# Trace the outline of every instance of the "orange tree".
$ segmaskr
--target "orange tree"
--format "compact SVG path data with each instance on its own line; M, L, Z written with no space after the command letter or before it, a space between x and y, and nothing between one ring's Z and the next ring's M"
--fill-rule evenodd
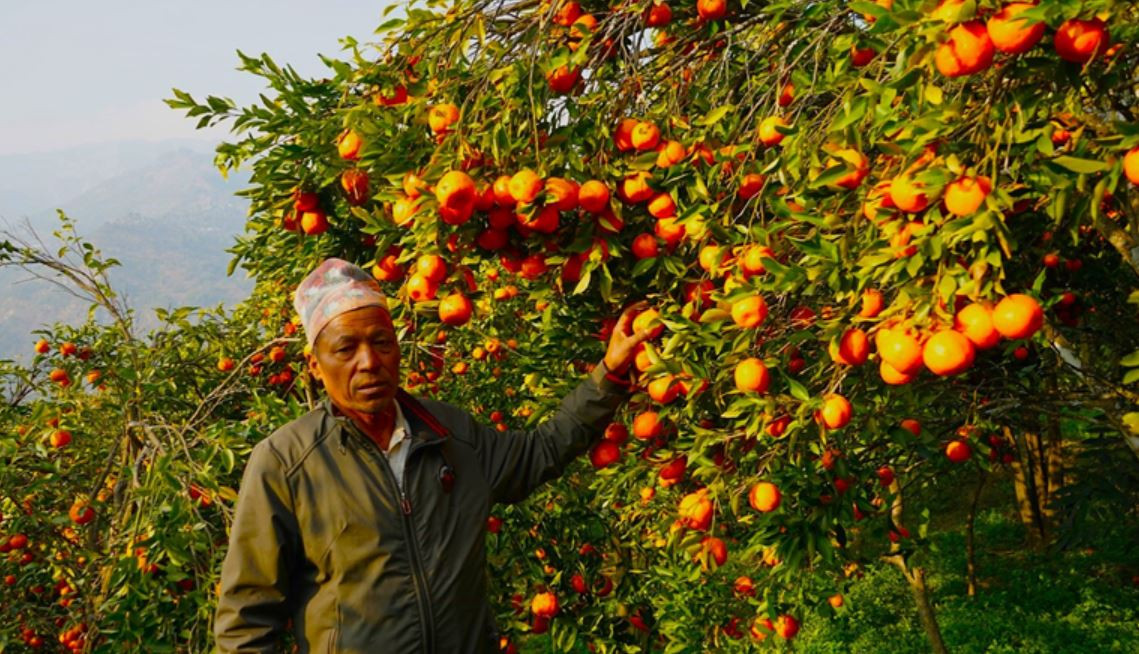
M287 290L322 257L336 254L369 266L390 292L409 353L408 387L461 404L508 430L541 420L575 376L597 359L612 317L625 302L645 296L656 307L643 321L662 330L637 359L637 392L623 417L582 467L526 504L501 511L490 524L499 618L512 634L547 632L561 650L583 640L603 652L635 641L675 651L749 638L793 637L801 620L838 609L844 580L864 561L883 555L906 574L934 649L943 648L919 563L932 499L995 463L1038 455L1008 427L1099 397L1083 417L1133 435L1134 374L1124 378L1136 341L1134 301L1139 129L1135 125L1135 8L1116 2L760 2L701 0L694 2L426 2L382 24L376 47L347 42L349 61L327 60L330 78L306 81L266 57L242 57L243 69L265 78L276 94L249 108L179 92L169 103L208 125L230 120L238 139L217 148L220 168L252 167L250 231L233 250L240 265Z
M96 565L38 567L44 579L90 578L79 605L44 609L20 579L6 599L29 625L83 620L100 635L80 646L100 649L155 640L174 650L203 647L234 473L251 444L303 408L315 391L304 377L241 383L225 407L190 390L219 382L212 362L229 355L246 367L298 359L299 338L260 346L286 331L290 290L320 259L334 254L370 267L389 292L404 345L407 387L466 407L504 430L534 425L602 352L602 342L622 304L647 297L655 307L640 320L661 332L637 358L636 392L626 410L582 464L523 504L497 508L488 525L493 588L505 648L731 650L791 640L803 621L841 614L843 586L868 562L885 557L908 579L933 648L944 650L921 566L932 511L993 466L1037 460L1024 426L1054 415L1114 427L1138 453L1135 378L1139 155L1134 86L1135 8L1120 2L1013 4L962 2L565 2L457 0L414 4L380 26L375 47L347 41L347 60L327 59L328 78L305 79L266 56L242 58L242 68L265 79L271 91L250 107L176 91L169 103L205 124L231 123L237 138L218 147L218 167L252 169L248 229L234 246L235 262L258 278L254 298L229 320L191 326L182 315L174 338L121 342L122 409L99 415L92 399L77 403L89 429L121 424L129 459L106 467L123 486L85 550ZM18 505L29 491L5 479L5 542L35 519ZM8 411L31 425L65 399L51 396ZM159 580L193 587L190 601L158 589ZM35 471L45 449L4 470ZM66 470L20 477L46 487ZM182 398L182 410L158 420L171 398ZM202 489L218 500L202 516ZM200 363L201 377L185 372L187 359ZM139 393L138 370L154 381Z

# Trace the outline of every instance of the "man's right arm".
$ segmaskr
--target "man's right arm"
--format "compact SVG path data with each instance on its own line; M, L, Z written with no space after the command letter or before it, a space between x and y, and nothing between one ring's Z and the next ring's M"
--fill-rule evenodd
M218 654L244 654L275 652L289 616L287 591L300 551L300 541L292 494L285 477L283 461L267 441L253 448L244 472L235 509L228 549L222 569L214 629Z

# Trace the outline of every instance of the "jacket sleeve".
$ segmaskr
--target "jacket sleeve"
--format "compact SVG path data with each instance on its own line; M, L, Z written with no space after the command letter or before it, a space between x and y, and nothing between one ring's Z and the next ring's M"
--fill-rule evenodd
M289 616L287 591L300 549L299 532L294 511L292 495L286 480L283 462L269 442L263 442L254 447L245 469L235 508L228 549L222 568L214 630L218 654L247 654L275 652Z
M596 441L628 395L626 388L608 378L604 363L599 363L588 378L579 383L563 400L555 414L533 430L499 432L470 418L469 428L474 439L494 501L511 503L523 500L542 483L560 475L568 464Z

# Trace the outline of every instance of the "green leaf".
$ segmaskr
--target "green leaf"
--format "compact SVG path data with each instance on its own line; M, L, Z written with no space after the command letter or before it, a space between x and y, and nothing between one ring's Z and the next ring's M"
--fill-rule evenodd
M702 118L695 121L695 124L702 126L710 126L716 124L731 111L735 109L734 105L729 104L727 105L723 105L709 112Z
M797 399L804 402L809 401L810 397L808 390L804 385L796 380L789 377L786 377L790 394Z
M1137 350L1125 356L1121 359L1120 364L1125 367L1134 367L1139 366L1139 350Z
M1050 160L1057 165L1073 172L1084 174L1107 171L1110 167L1108 164L1102 161L1065 156L1061 156L1054 159Z

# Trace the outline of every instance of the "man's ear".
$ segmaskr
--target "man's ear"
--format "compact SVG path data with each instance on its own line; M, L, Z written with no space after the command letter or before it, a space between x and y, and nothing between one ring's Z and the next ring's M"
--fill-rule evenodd
M306 353L305 355L306 364L309 372L315 379L323 383L323 381L320 370L319 363L315 355L311 353Z

